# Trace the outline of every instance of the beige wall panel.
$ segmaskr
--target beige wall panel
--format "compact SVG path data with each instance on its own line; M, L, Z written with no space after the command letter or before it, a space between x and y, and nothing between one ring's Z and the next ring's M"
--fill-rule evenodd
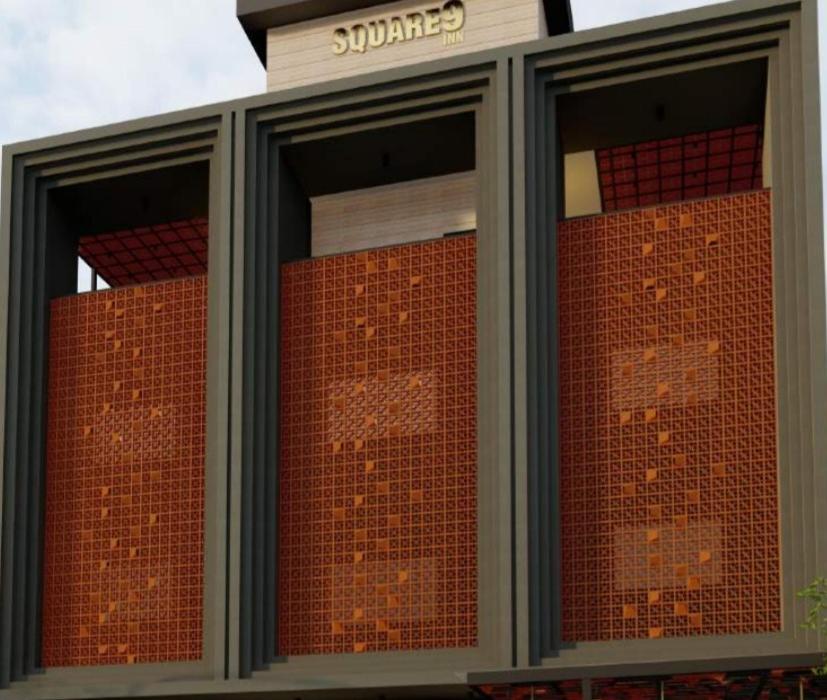
M271 29L268 33L267 55L268 73L268 90L272 91L372 72L536 39L546 35L546 25L541 0L465 0L465 24L462 30L463 42L446 45L445 34L420 38L377 48L368 48L365 53L348 52L342 55L334 55L334 31L339 28L441 7L445 1L400 0L386 5Z
M565 216L569 218L598 214L602 212L602 202L599 183L599 178L595 151L584 151L584 152L565 154Z
M770 75L768 80L765 113L765 119L763 135L763 160L762 164L763 186L768 189L772 188L773 179L772 166L773 168L772 155L772 113L771 109L772 101L772 96L771 92L772 84L772 76Z
M476 230L476 212L477 177L475 172L463 173L311 198L312 212L312 255L316 257L436 238L451 233Z

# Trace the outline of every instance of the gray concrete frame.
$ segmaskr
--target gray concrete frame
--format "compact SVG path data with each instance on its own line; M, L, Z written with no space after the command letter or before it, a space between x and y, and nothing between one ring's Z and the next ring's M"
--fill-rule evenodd
M378 682L410 674L408 682L450 683L455 669L506 664L510 657L510 582L500 576L509 570L510 554L499 546L498 533L509 530L509 504L504 497L510 490L508 451L511 442L509 400L499 398L510 396L507 348L499 344L508 338L508 261L507 240L496 234L508 220L508 212L499 211L508 197L508 154L500 152L496 127L497 107L507 110L507 74L493 67L457 71L444 77L421 80L412 86L353 91L348 95L249 111L242 120L247 131L246 168L242 234L236 242L237 257L248 261L235 282L244 286L244 307L234 310L235 318L245 318L244 328L235 336L241 344L234 354L235 383L244 387L240 418L242 433L233 436L232 443L252 448L240 458L241 473L232 475L243 503L232 503L242 514L240 540L233 536L231 550L241 552L239 565L231 565L231 573L240 572L239 673L244 677L255 671L253 682L276 679L300 690L323 679L325 686L349 685L381 662L382 671L371 675ZM272 359L278 356L278 227L279 149L289 144L458 113L471 111L476 116L478 170L480 177L478 204L478 288L487 290L478 306L479 352L478 381L479 411L479 504L486 517L479 519L480 558L479 598L480 648L469 650L276 658L275 621L276 617L274 552L276 547L275 515L277 462L278 382Z
M223 195L229 173L226 133L230 117L216 114L189 121L167 119L165 127L131 129L118 138L89 138L57 137L47 148L27 149L14 156L15 147L4 150L1 258L10 261L0 280L4 297L2 339L6 372L2 375L5 397L2 426L5 449L3 457L2 634L0 641L0 679L4 684L31 675L31 687L93 686L116 679L135 684L148 677L187 679L223 675L225 615L224 567L226 540L225 474L228 406L227 360L229 347L229 321L222 294L229 276L230 246L229 199ZM205 160L209 165L211 256L209 271L208 424L206 506L211 516L206 523L205 548L205 597L218 603L204 609L204 654L202 662L117 669L38 669L41 516L44 428L41 408L45 405L45 354L48 323L45 287L49 264L46 248L46 230L60 224L46 220L48 192L63 187Z
M724 23L713 6L695 14L695 22L680 31L656 35L649 32L659 20L648 20L610 48L600 43L614 28L595 31L592 43L580 43L574 52L529 51L525 65L526 103L515 106L526 123L525 168L517 164L515 173L525 173L526 220L516 226L515 241L524 245L529 266L523 279L527 303L514 306L528 311L524 320L527 345L525 385L517 381L517 409L528 408L515 422L526 427L525 438L516 442L527 450L519 459L524 460L527 488L517 488L517 494L529 494L525 511L531 516L522 527L528 545L530 566L517 576L525 610L517 608L531 629L523 660L565 673L604 663L684 662L739 657L747 650L759 666L780 655L807 655L818 651L818 640L800 627L804 607L795 594L824 568L825 555L823 495L825 460L823 384L825 380L825 321L817 45L815 3L783 4L761 2ZM555 232L561 204L556 187L560 154L555 138L555 95L681 73L710 66L756 59L767 60L771 89L775 283L776 310L782 563L783 629L779 634L684 638L658 640L656 656L650 640L564 645L560 639L559 544L555 536L559 514L555 504L557 464L555 429L544 431L541 426L554 426L553 411L556 404L555 341Z
M794 593L827 563L827 474L824 425L827 396L827 356L816 2L740 1L500 49L14 145L3 149L0 233L0 287L0 381L0 436L4 444L0 498L0 689L0 698L48 698L257 694L291 697L444 697L464 695L467 684L807 665L818 658L819 641L798 629L804 610ZM772 83L774 209L784 613L782 634L583 645L564 650L558 641L559 594L556 590L554 405L554 236L560 175L554 132L554 94L754 58L767 59ZM274 441L278 385L271 361L277 349L273 299L278 279L277 152L283 144L457 112L475 113L480 174L479 275L480 649L275 660L274 599L264 594L278 573L266 552L275 535L272 513L253 487L274 488ZM210 163L210 220L207 510L204 659L201 663L42 671L37 664L43 381L46 195L50 188L196 161Z

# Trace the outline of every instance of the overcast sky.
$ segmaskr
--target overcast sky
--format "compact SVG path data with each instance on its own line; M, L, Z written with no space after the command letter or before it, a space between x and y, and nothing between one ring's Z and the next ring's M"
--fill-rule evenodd
M0 0L0 144L7 143L264 92L265 73L235 18L235 0ZM700 0L573 0L576 28L582 29L711 3Z

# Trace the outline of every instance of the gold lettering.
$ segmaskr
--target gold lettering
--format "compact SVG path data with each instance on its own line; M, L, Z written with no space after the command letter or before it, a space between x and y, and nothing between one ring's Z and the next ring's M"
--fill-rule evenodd
M387 41L387 45L405 41L405 28L402 19L398 17L395 17L390 20Z
M373 21L368 24L368 41L371 48L380 48L385 44L387 31L386 30L386 25L384 20L377 21Z
M362 24L357 24L352 27L350 31L350 43L352 52L364 53L367 48L367 28Z
M463 3L458 0L450 0L443 6L442 17L442 30L448 32L456 32L463 28L465 23L465 9Z
M409 40L422 37L423 35L423 27L425 19L422 13L409 13L405 18L405 29L406 39Z
M426 11L425 22L425 36L433 36L440 33L440 23L441 11L438 9L434 9Z
M346 53L348 49L348 32L343 29L337 29L334 33L334 41L333 48L334 54L338 56Z
M447 0L441 7L433 8L423 12L412 12L404 16L394 16L384 19L373 20L365 24L355 24L349 28L337 28L333 34L333 53L338 56L349 52L364 53L370 48L379 48L397 43L443 34L443 44L447 46L463 42L463 30L466 23L466 12L463 0Z

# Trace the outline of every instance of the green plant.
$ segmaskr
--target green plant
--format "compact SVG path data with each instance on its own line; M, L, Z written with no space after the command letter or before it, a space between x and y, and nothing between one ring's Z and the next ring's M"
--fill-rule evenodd
M798 593L798 597L808 600L811 606L808 612L806 620L802 625L803 628L817 632L820 639L827 640L827 578L819 577L803 590ZM813 673L818 676L827 676L827 655L821 667L813 669Z

